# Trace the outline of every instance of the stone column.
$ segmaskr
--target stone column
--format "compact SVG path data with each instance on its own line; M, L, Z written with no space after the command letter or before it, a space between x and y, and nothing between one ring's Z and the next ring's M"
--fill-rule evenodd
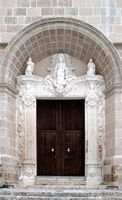
M85 103L86 115L86 178L87 184L92 183L98 184L102 182L102 171L103 153L103 142L104 128L103 130L104 122L104 116L102 112L103 112L104 107L103 88L103 79L101 76L97 76L95 75L93 76L86 76L87 86L87 94ZM102 117L100 113L100 111L102 113Z
M36 98L33 90L33 86L30 84L28 79L26 80L24 80L24 84L22 84L21 79L21 75L20 78L18 78L20 84L18 99L17 101L18 111L18 158L20 170L19 175L19 180L26 184L27 185L34 184L35 180L36 172Z

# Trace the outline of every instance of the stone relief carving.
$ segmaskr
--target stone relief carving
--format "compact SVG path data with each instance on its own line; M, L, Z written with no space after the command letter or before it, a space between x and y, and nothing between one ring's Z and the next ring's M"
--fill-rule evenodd
M88 93L86 99L86 101L89 105L90 106L92 107L96 105L99 100L99 97L97 93L96 86L96 82L92 81L89 81L88 84Z
M31 164L27 164L29 163L25 164L27 165L23 164L19 178L19 181L23 181L23 180L27 179L28 182L28 179L34 179L35 175L35 166Z
M88 164L88 177L91 178L95 177L96 176L97 166L97 165L90 164L89 166Z
M18 163L19 167L23 164L24 160L24 118L25 120L24 115L24 108L22 103L21 100L18 100L17 111L18 115L17 120L18 124L17 122L17 134L18 132L17 137L17 144L18 146L17 151Z
M35 101L35 95L33 90L32 89L30 84L26 84L23 90L23 95L22 99L23 103L27 106L31 106Z
M97 181L102 181L102 178L101 173L102 175L102 169L100 164L89 164L87 167L88 174L87 175L87 181L92 181L90 182Z
M26 132L24 127L29 126L26 124L30 121L36 123L36 119L30 116L29 120L24 117L26 112L30 113L30 109L35 117L36 109L36 98L45 97L47 98L54 97L54 98L58 96L59 98L63 96L63 98L68 97L77 97L84 98L87 106L85 111L88 115L92 110L97 118L91 114L86 118L87 122L86 123L87 129L89 133L86 138L87 138L86 144L86 154L88 154L91 150L90 155L94 154L94 149L91 141L93 140L94 144L97 143L97 149L95 149L97 158L94 162L93 167L89 163L88 168L88 177L96 177L96 169L102 160L103 159L104 127L104 93L103 95L104 88L104 84L103 77L95 74L95 64L90 60L88 64L88 68L87 75L83 76L76 77L74 68L72 65L69 55L59 53L61 54L56 54L52 56L52 61L48 69L49 73L45 78L32 75L34 64L31 59L29 59L25 73L25 75L22 75L17 78L18 88L18 93L17 110L18 116L17 120L18 148L18 163L22 170L22 174L19 179L23 179L23 176L28 177L34 177L36 163L35 165L36 156L33 160L34 164L27 165L24 159L25 152L24 148L25 142L26 137L26 145L28 142L28 149L30 145L32 145L33 139L36 135L28 135L30 134L34 134L36 130L35 131L36 124L33 124L32 128L33 130ZM98 124L95 126L93 131L91 131L91 125L94 121ZM26 155L29 155L30 151L26 148ZM89 156L86 156L87 162L88 163ZM32 142L29 142L30 138ZM90 163L92 159L90 157Z
M46 81L51 82L49 83L53 85L53 89L58 95L62 95L66 93L72 89L72 85L77 78L74 73L74 69L73 67L69 56L65 54L59 53L61 54L55 54L52 58L52 62L49 68L48 67L48 71L50 71L49 75L46 77Z
M23 169L24 175L26 175L28 177L33 177L35 173L35 166L31 164L30 165L26 164L28 165L24 165L24 171Z
M103 132L104 134L104 129L105 125L104 122L105 106L105 102L104 98L105 98L103 94L103 97L101 97L97 107L97 117L98 115L97 120L98 132L98 136L97 140L98 144L97 143L98 147L97 149L98 151L98 162L102 162L103 161L104 151L104 136Z
M88 77L87 82L87 86L88 84L87 89L87 94L86 101L89 105L89 106L93 107L94 106L98 103L101 98L103 98L102 95L103 97L104 85L104 81L102 76L96 75L96 77L95 75L93 79L91 76L90 80Z
M34 63L33 63L31 58L29 58L27 62L27 66L25 71L25 75L32 75L34 68Z
M23 83L23 81L21 85L20 83L18 88L19 90L19 94L18 95L21 100L24 104L24 105L29 106L31 106L35 101L35 94L33 89L30 83L25 83L27 82Z

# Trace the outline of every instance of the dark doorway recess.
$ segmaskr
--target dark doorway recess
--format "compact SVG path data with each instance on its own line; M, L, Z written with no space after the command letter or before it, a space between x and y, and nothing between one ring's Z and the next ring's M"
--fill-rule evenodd
M84 118L85 113L84 104L84 100L37 100L37 176L45 175L56 176L85 176L85 141Z

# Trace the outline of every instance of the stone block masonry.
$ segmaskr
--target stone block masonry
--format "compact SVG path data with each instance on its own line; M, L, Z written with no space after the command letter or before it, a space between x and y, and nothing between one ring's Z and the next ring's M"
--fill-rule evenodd
M11 182L14 182L16 179L16 139L16 134L15 136L16 130L15 122L16 118L15 114L16 110L16 105L15 98L9 94L8 94L5 92L0 92L0 157L2 172L2 177L7 180L6 181L11 179Z
M90 24L97 28L101 31L113 42L122 42L122 22L121 18L122 12L122 4L121 0L84 0L8 0L0 0L0 43L8 43L13 37L17 33L24 27L38 19L42 19L42 18L62 16L77 18Z

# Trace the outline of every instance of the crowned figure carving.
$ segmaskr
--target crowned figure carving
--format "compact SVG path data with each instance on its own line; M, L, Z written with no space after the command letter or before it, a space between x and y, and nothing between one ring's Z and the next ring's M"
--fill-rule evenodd
M61 53L57 53L59 54L55 54L52 58L52 62L48 70L49 71L50 71L49 75L46 78L46 80L51 82L52 83L54 88L56 92L56 93L60 94L64 94L62 93L66 92L66 87L68 90L67 85L67 83L71 82L72 78L75 77L74 70L73 65L72 67L71 61L68 55Z

